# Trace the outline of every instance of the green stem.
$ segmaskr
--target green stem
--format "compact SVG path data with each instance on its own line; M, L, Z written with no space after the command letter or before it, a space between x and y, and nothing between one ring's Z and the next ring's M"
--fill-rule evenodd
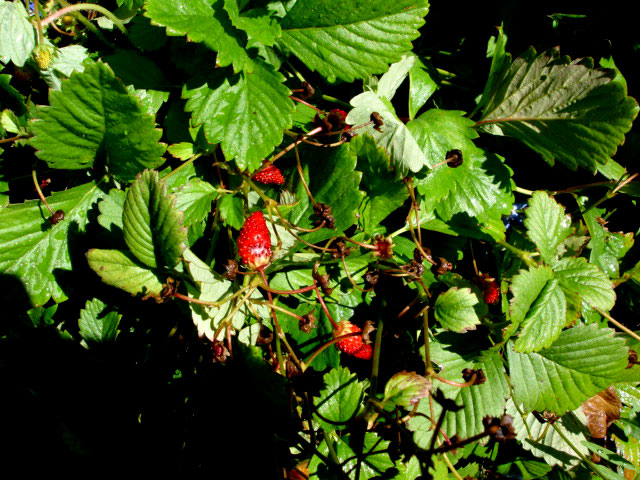
M596 469L594 464L581 452L575 446L556 424L557 423L551 423L552 427L556 432L563 440L587 465L599 478L601 473Z
M32 177L35 188L41 200L45 205L52 215L54 215L54 212L46 200L40 187L37 179L37 175L35 169L32 169Z
M115 48L115 45L108 40L106 38L100 30L91 22L83 15L77 11L72 13L77 20L81 23L89 30L95 34L104 44L113 49ZM57 0L57 3L65 7L70 6L70 4L64 0Z
M429 308L427 307L423 313L423 327L424 331L425 353L425 376L430 377L434 372L430 359L429 336L429 319L428 321Z
M517 187L513 188L513 191L526 195L531 196L533 195L534 191L526 189L516 186Z
M43 31L42 27L43 23L40 18L39 9L39 2L40 1L36 0L33 2L34 6L34 10L36 25L37 33L38 45L40 45L44 44L44 40Z
M377 393L377 386L379 374L380 358L382 335L384 324L383 320L386 308L386 299L382 297L380 308L378 312L378 318L375 342L374 346L372 367L371 380L371 394L374 395Z
M497 238L495 238L496 243L515 254L517 256L528 266L532 267L536 266L536 262L531 258L531 253L520 249L510 244L504 240Z
M75 4L66 6L55 12L48 17L42 20L42 26L45 26L63 16L69 13L85 10L96 11L108 18L116 25L121 32L126 34L127 31L122 21L119 19L111 12L105 8L99 5L86 3Z
M321 97L323 100L337 104L348 108L353 108L350 104L330 95L322 94Z

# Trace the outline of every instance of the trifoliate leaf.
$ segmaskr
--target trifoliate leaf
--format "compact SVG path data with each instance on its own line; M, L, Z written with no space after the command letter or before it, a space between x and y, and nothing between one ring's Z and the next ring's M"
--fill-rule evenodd
M409 71L409 78L410 82L409 91L409 118L413 120L418 112L432 95L437 90L438 86L436 82L428 71L428 67L425 64L426 60L416 58L415 62Z
M352 98L350 102L354 107L347 116L347 123L353 125L368 123L373 112L377 112L383 119L384 125L380 127L380 131L375 130L372 125L362 128L360 132L369 134L374 138L379 146L383 147L392 160L392 164L396 170L396 176L401 178L407 175L409 171L418 172L425 166L431 167L431 163L425 155L411 132L407 127L397 116L392 106L387 100L383 99L373 92L367 91Z
M356 374L352 374L346 367L338 367L331 370L323 376L325 387L320 393L319 397L314 401L318 414L314 419L319 422L323 429L328 432L336 430L341 430L347 427L347 422L355 417L361 408L366 384L357 380Z
M236 330L240 330L244 327L246 319L253 316L252 310L258 312L262 318L267 318L269 314L268 308L263 305L252 305L251 310L246 303L241 306L236 305L236 301L264 300L260 292L256 289L252 294L249 290L246 294L226 302L217 307L209 307L190 302L192 317L198 331L199 337L207 337L210 341L214 341L215 332L220 328L222 321L226 319ZM189 284L187 285L189 296L203 301L218 302L223 300L235 293L234 283L225 279L210 269L208 265L201 260L187 248L184 252L184 259L187 264L189 272L196 283L197 288ZM225 337L224 324L220 331L218 340Z
M582 257L576 258L565 258L558 261L552 266L555 273L560 282L560 285L565 291L579 294L583 301L591 305L605 311L609 311L614 306L616 297L612 283L606 274L605 274L595 265L588 263L586 259Z
M109 285L123 290L135 296L148 296L159 297L162 289L162 282L154 271L139 263L132 253L128 251L116 250L91 249L86 254L89 265L101 278L103 282Z
M31 122L35 135L30 142L38 151L37 156L47 162L51 168L78 169L90 167L97 158L104 159L111 173L123 181L132 181L143 168L154 168L162 164L165 147L158 142L163 132L154 128L153 118L143 113L138 99L128 93L109 67L98 62L81 73L74 73L69 80L63 81L61 91L50 91L50 106L39 108L39 118Z
M218 203L218 210L219 208L221 218L225 224L230 226L239 231L245 222L243 206L243 199L239 196L231 194L224 194Z
M431 383L426 377L419 375L415 372L408 372L404 371L395 374L388 380L385 386L383 402L385 402L385 407L393 409L396 406L408 407L411 408L419 403L420 399L424 398L430 393L431 387Z
M194 124L203 124L206 137L210 143L221 143L222 150L227 160L235 159L237 165L242 169L257 170L262 164L263 159L283 140L283 130L289 128L292 123L293 103L288 97L290 90L282 84L284 77L260 59L256 59L252 73L245 72L229 78L224 78L221 74L198 87L193 89L185 89L183 96L188 99L185 109L192 112Z
M352 480L368 480L374 478L379 478L395 466L389 455L389 441L381 439L378 435L372 432L365 432L363 437L356 435L348 435L331 440L340 467L347 477ZM329 457L329 449L325 440L318 446L318 451L322 457L315 455L310 460L308 469L311 478L336 478L330 476L329 471L324 464L324 459Z
M114 341L119 333L117 328L122 316L114 311L103 313L107 308L107 304L96 298L86 301L85 308L80 310L80 317L78 321L79 332L84 340L88 343L98 343Z
M543 260L550 264L556 255L557 248L563 240L572 233L570 216L564 214L564 209L553 199L543 192L539 191L534 193L529 202L529 206L525 211L526 217L524 221L529 238L535 243L540 253Z
M556 279L548 280L528 311L522 323L522 330L519 337L516 341L514 347L516 351L528 353L535 352L552 345L559 336L566 323L567 307L565 296Z
M217 191L211 184L197 178L192 180L186 185L178 189L175 193L176 202L175 209L183 212L183 225L189 226L201 221L206 218L212 211L211 205L213 200L217 197Z
M33 50L36 45L36 33L34 28L29 19L27 12L22 2L18 1L11 2L2 0L0 2L0 57L6 57L12 61L17 67L22 67L31 56Z
M0 273L15 276L21 281L34 306L44 305L50 298L59 303L67 298L65 291L59 283L62 273L72 272L72 251L70 244L81 238L88 222L88 211L92 205L105 195L96 183L92 182L53 194L46 199L53 211L64 210L65 219L52 226L48 219L51 215L40 200L31 200L21 204L10 205L0 209Z
M461 288L453 287L438 296L434 306L434 315L443 327L449 330L460 333L470 330L475 329L480 322L473 307L478 303L477 296L468 288Z
M599 329L595 324L587 326L580 325L563 331L551 347L536 353L517 353L509 342L508 356L515 401L523 403L527 411L538 410L549 410L561 415L567 411L575 409L585 400L619 380L623 375L628 362L628 351L622 338L615 338L612 329Z
M439 389L450 399L463 408L459 411L446 413L442 428L448 436L456 434L466 438L485 430L482 421L485 416L501 416L504 410L505 400L509 395L509 387L505 378L503 363L497 351L487 351L478 356L472 352L475 346L459 344L460 340L456 338L453 342L446 341L446 343L430 342L431 361L440 366L440 375L449 380L461 383L465 381L461 375L464 368L481 369L487 379L483 384L461 388L433 380L433 391ZM431 422L422 416L414 416L408 425L414 432L414 439L421 448L428 448L433 431ZM418 411L431 419L430 402L426 398L419 403ZM434 400L435 418L439 417L442 407Z
M320 73L330 82L334 82L338 79L350 82L357 78L364 78L368 75L385 72L388 64L398 61L403 53L411 49L411 41L419 36L418 29L424 22L423 17L428 13L428 2L424 0L401 0L394 2L383 0L354 0L347 3L339 0L328 0L320 2L313 0L298 0L281 21L282 33L281 44L295 55L309 68Z
M149 17L154 24L165 26L170 34L177 35L186 35L191 41L203 43L212 50L218 52L217 65L221 67L232 64L235 72L245 69L251 70L251 61L244 47L243 33L232 26L228 13L223 8L224 0L190 0L186 1L162 0L148 0L145 5L145 16Z
M175 198L167 193L166 184L158 179L158 171L145 170L128 189L124 206L123 221L123 229L125 242L131 251L139 261L151 268L173 268L180 260L185 247L183 243L186 236L186 229L181 226L183 214L174 208Z
M573 170L579 166L595 172L597 164L605 164L622 142L638 112L638 106L635 100L627 96L624 86L619 82L612 81L616 72L592 69L578 61L567 63L561 58L557 48L537 56L534 49L530 49L512 62L505 60L503 70L497 73L479 125L492 134L512 136L520 140L542 156L552 166L556 158Z
M357 158L350 150L348 145L342 145L336 148L328 149L313 147L305 148L301 153L304 164L304 175L316 203L324 203L330 206L335 220L335 230L324 228L316 232L310 233L303 236L306 241L313 243L330 238L339 234L355 223L356 219L356 212L365 195L359 188L362 173L355 171ZM301 201L292 209L289 220L300 227L305 228L314 228L314 221L319 218L314 214L313 207L301 182L298 183L296 195Z
M389 169L390 160L382 148L378 147L372 137L368 135L359 135L349 142L350 150L358 156L357 170L363 172L361 187L366 194L359 209L360 217L360 222L366 232L371 234L388 215L402 205L409 195L406 186L395 178L394 173Z
M507 412L513 419L513 425L517 438L524 449L529 451L537 457L542 458L551 466L557 466L566 470L574 467L582 460L556 430L561 432L581 454L588 455L588 449L581 444L586 438L587 431L583 423L587 420L579 409L565 414L552 425L541 422L531 413L526 413L524 419L515 407L512 398L507 403Z
M262 8L254 8L240 13L237 0L224 0L224 7L227 12L234 27L244 31L248 36L247 48L258 45L273 46L276 40L281 34L281 29L279 24L274 16L275 12Z

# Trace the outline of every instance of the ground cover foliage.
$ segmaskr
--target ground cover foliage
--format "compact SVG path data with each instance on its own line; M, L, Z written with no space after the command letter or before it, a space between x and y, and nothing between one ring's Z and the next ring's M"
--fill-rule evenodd
M1 439L6 465L29 473L72 472L214 475L233 470L239 475L294 479L636 478L640 472L640 366L636 365L639 340L640 250L636 244L638 183L637 74L640 46L632 19L618 9L505 2L465 7L423 0L180 0L121 0L90 3L0 1L0 275L4 306L0 328L0 369L3 379Z

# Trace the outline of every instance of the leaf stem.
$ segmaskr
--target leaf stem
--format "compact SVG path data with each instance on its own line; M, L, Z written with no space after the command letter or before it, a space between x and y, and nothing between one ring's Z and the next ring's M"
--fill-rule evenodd
M434 372L431 362L430 356L429 339L429 322L428 318L429 310L429 305L423 310L423 328L424 332L425 354L425 376L430 377Z
M18 135L13 137L2 139L0 139L0 144L14 142L19 140L24 139L30 138L30 136L20 135Z
M40 20L39 7L39 0L33 0L36 27L37 33L38 45L44 45L44 38L42 26L45 24Z
M374 395L377 393L377 387L379 374L381 346L384 323L384 316L387 304L386 298L382 295L380 307L378 311L378 319L376 329L376 335L373 352L372 370L371 377L371 394Z
M600 478L600 474L591 461L581 452L575 446L556 424L557 423L550 423L552 427L556 432L563 440L578 456L581 460L585 462L590 469Z
M449 459L446 453L442 453L442 456L447 466L453 475L457 480L463 480L463 479L457 471L454 466Z
M531 257L531 253L520 249L499 238L494 238L494 240L497 244L510 251L520 258L527 266L533 267L536 265L535 261Z
M32 177L35 188L41 200L45 205L52 215L54 215L54 212L48 203L42 192L38 182L37 177L36 170L32 168Z
M513 189L513 191L526 195L531 196L533 195L534 191L526 189L521 187L515 186Z
M601 315L620 329L635 339L640 341L640 336L635 332L613 318L611 315L590 303L585 301L589 306L595 310Z
M79 3L77 4L69 5L58 10L42 21L42 26L45 26L63 16L69 13L85 10L96 11L102 14L114 23L122 33L126 34L127 31L122 21L119 19L111 12L105 8L99 5L86 3Z

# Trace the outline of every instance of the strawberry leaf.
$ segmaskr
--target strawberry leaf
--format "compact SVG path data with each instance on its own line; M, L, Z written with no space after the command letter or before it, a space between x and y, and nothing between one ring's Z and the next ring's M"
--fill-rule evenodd
M513 295L510 308L511 320L516 328L524 321L530 309L545 287L548 281L553 280L553 272L550 267L540 266L526 270L522 270L513 276L510 288Z
M61 91L50 90L50 106L41 107L38 111L39 117L31 123L35 135L31 140L31 145L38 149L37 156L48 163L51 168L80 169L91 167L97 158L104 158L111 173L123 181L132 181L137 173L146 168L155 168L163 163L164 144L158 143L162 132L154 127L153 118L143 113L139 100L127 92L121 82L107 65L98 62L79 73L74 73L69 80L63 81Z
M508 357L515 401L523 403L526 410L550 410L560 415L579 406L584 401L617 381L623 380L628 362L628 351L623 338L615 337L612 329L600 329L594 324L587 326L579 325L570 329L563 331L553 345L536 353L518 353L513 349L513 345L509 342Z
M373 138L368 135L359 135L349 142L350 150L358 156L357 170L363 172L361 187L366 194L359 209L360 217L360 222L367 233L373 234L375 230L388 215L402 205L409 195L405 185L395 179L395 175L389 168L390 160L382 148L377 147Z
M2 0L0 3L0 58L5 57L10 60L18 67L22 67L31 56L33 50L36 45L36 33L34 28L30 21L22 1L12 2Z
M416 61L409 71L410 86L409 87L409 118L413 120L418 112L437 89L438 85L428 70L434 70L430 64L425 65L422 60L416 58Z
M582 301L605 311L609 311L614 306L616 297L612 283L606 274L601 271L598 267L592 264L588 263L586 259L582 257L576 258L565 258L558 261L552 266L555 273L560 282L560 285L566 292L579 294Z
M174 35L178 34L185 35L192 41L201 42L212 50L218 52L217 65L222 67L232 64L235 72L245 69L251 70L251 61L244 48L245 39L244 34L232 25L229 16L222 6L226 3L222 0L186 0L177 2L172 0L150 0L145 3L145 15L151 19L153 24L165 26L170 33Z
M109 195L98 203L98 207L100 214L97 219L98 223L105 228L113 233L116 231L122 232L123 225L122 220L124 205L126 197L126 192L114 188L109 191Z
M461 288L453 287L438 296L434 306L434 315L443 327L449 330L460 333L475 329L480 322L473 307L478 303L477 296L468 288Z
M389 2L385 0L353 0L347 4L338 0L328 0L321 2L314 0L298 0L281 21L282 35L280 43L300 59L308 68L321 74L330 82L334 82L338 79L350 82L357 78L364 78L368 75L381 73L387 70L388 64L398 61L403 53L411 49L411 41L418 36L418 28L424 24L423 17L428 13L428 2L424 0L399 0L395 2Z
M231 194L224 194L218 203L218 208L220 212L220 215L225 225L229 225L237 230L241 229L245 220L243 208L243 202L241 197Z
M281 28L274 16L274 12L263 8L255 8L240 13L237 0L224 0L224 7L227 12L234 27L244 31L248 36L247 48L259 45L273 46L276 40L281 34Z
M131 251L139 261L151 268L173 268L180 261L184 247L183 243L187 233L185 228L181 226L183 213L174 209L174 197L167 194L166 184L158 179L158 172L150 170L145 170L128 189L123 211L123 229L125 242Z
M487 101L482 118L478 124L490 133L515 137L537 152L552 166L557 159L573 170L580 166L594 172L598 164L605 164L622 142L638 112L638 103L626 95L626 89L620 82L612 81L616 72L592 69L587 62L574 61L570 63L555 49L539 55L532 48L512 62L505 58L502 70L495 74L494 83Z
M132 253L128 251L118 250L91 249L87 253L87 259L90 267L100 276L104 283L123 290L135 296L148 296L159 297L162 289L162 281L154 271L139 263Z
M117 328L122 316L114 311L109 311L104 313L108 306L99 299L95 298L86 302L85 308L80 311L80 316L78 322L79 331L83 339L88 343L97 343L114 341L119 333Z
M184 87L183 97L188 99L185 109L192 113L194 123L198 125L203 124L206 137L210 143L221 143L222 150L227 160L235 159L237 165L242 169L257 170L262 164L263 159L283 140L283 130L292 126L293 103L288 97L290 90L282 84L284 77L260 59L256 59L253 64L253 70L251 74L245 72L226 79L220 74L195 88Z
M77 241L84 232L88 222L88 211L104 194L97 184L92 182L53 194L46 199L54 211L62 209L66 218L53 226L49 221L50 214L40 200L31 200L21 204L14 204L0 209L0 273L14 275L22 282L34 306L44 305L51 298L58 303L68 298L59 281L59 273L72 271L72 255L70 244Z
M352 374L346 367L338 367L331 370L323 376L325 387L319 394L319 398L315 399L315 406L319 415L314 418L322 427L325 431L330 432L336 430L341 430L347 427L347 422L355 417L358 413L362 406L366 384L357 380L356 374Z
M557 253L557 249L563 240L571 234L572 230L570 217L564 214L564 209L553 199L543 192L539 191L534 193L526 210L526 218L523 222L527 229L527 235L534 242L540 253L543 260L548 263L551 263Z
M176 200L175 207L178 210L183 212L183 225L187 227L204 220L211 212L211 206L212 202L217 196L217 192L214 186L205 181L195 178L185 185L175 191L175 196Z

